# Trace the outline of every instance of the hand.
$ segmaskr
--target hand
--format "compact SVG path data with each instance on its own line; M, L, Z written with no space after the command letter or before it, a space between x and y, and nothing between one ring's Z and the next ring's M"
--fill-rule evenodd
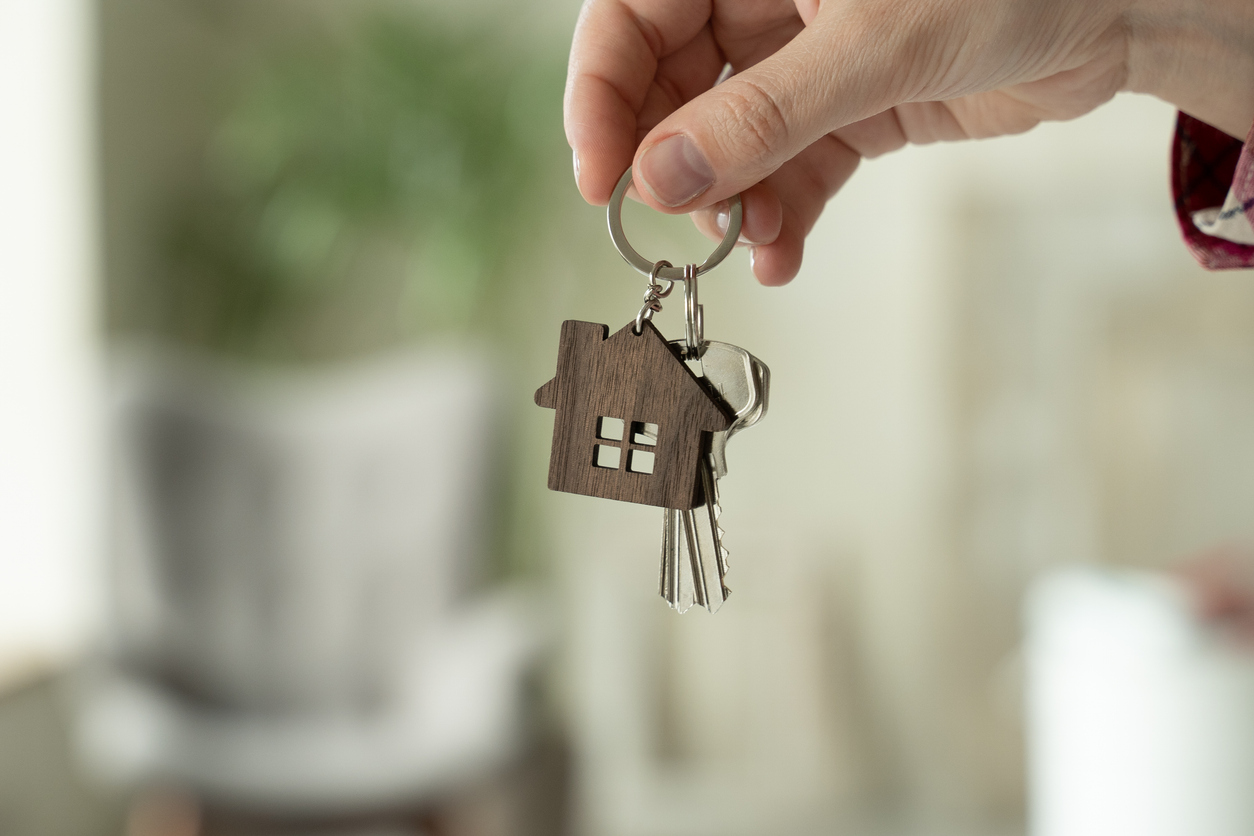
M1186 561L1177 571L1191 593L1199 616L1244 646L1254 648L1254 553L1245 548L1231 545L1213 548Z
M741 241L749 245L754 273L764 285L786 284L800 269L803 242L826 202L847 181L859 162L907 144L1022 133L1040 122L1080 117L1124 89L1152 93L1236 136L1245 137L1254 118L1254 4L1245 0L795 0L586 0L575 32L565 99L565 133L575 153L577 183L586 200L603 205L629 163L642 200L665 213L693 212L704 233L721 238L719 202L741 191L746 209ZM726 61L736 74L713 88Z

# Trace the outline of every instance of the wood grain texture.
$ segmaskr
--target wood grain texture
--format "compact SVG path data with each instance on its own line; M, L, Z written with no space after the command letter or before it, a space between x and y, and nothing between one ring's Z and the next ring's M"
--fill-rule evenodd
M675 350L650 322L645 322L641 335L634 334L634 322L607 338L608 326L568 319L561 328L556 376L535 393L536 404L556 410L548 485L553 490L684 510L695 508L705 502L699 471L700 458L708 449L710 432L727 430L734 418L720 398L689 370ZM631 437L632 422L657 424L658 434L656 445L636 444ZM654 453L652 474L630 472L626 465L633 450ZM620 448L618 469L595 466L595 448L598 444ZM624 426L622 439L597 439L599 418L622 419Z

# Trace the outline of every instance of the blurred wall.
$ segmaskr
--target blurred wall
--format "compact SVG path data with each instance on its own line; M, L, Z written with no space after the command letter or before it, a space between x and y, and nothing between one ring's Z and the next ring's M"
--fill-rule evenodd
M654 599L658 514L566 495L552 497L572 623L570 687L588 764L586 814L596 833L758 832L786 820L792 833L845 825L854 833L895 821L893 832L1014 832L1021 828L1022 782L1018 645L1020 594L1038 571L1071 561L1161 566L1210 543L1253 535L1249 365L1254 291L1246 274L1207 274L1193 263L1175 229L1167 166L1175 113L1159 102L1127 95L1087 119L1004 140L913 149L864 164L812 234L802 275L783 290L755 287L740 255L702 285L708 337L745 345L773 368L772 407L765 420L729 445L730 473L721 486L734 596L716 617L676 617ZM549 333L567 316L621 323L629 303L578 301L552 311ZM657 317L664 332L679 333L677 313Z
M1123 97L1091 117L1004 140L913 149L865 164L819 223L801 276L786 289L759 288L739 253L701 286L709 337L744 345L773 370L772 407L764 422L729 445L730 474L721 486L735 595L717 616L674 616L655 595L660 515L649 509L548 492L543 488L553 414L525 401L552 373L560 322L571 317L620 325L636 313L642 282L611 250L600 210L580 205L569 182L563 199L537 208L558 218L544 264L525 264L500 303L519 312L500 341L511 354L520 438L509 486L528 524L514 531L525 571L553 588L561 612L563 653L552 682L555 710L575 736L582 827L602 834L872 832L1017 832L1023 802L1017 656L1020 593L1037 571L1072 561L1159 566L1215 541L1254 536L1246 508L1254 495L1250 358L1254 295L1246 274L1206 274L1192 263L1175 229L1167 173L1173 111L1145 98ZM167 196L195 162L216 112L221 80L271 33L359 4L129 1L102 4L106 254L111 318L120 331L145 300L128 293L131 277L160 269L150 232ZM433 5L460 16L515 14L518 36L560 51L574 20L576 3ZM700 260L708 249L680 219L651 218L631 208L627 228L640 250L673 260ZM681 320L673 303L656 319L665 333L679 334Z

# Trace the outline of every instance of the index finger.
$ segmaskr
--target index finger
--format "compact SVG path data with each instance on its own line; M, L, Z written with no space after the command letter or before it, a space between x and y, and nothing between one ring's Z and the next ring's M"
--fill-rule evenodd
M564 102L564 120L567 139L575 154L579 190L588 202L600 205L607 203L616 181L632 163L637 141L637 118L657 72L658 62L696 37L711 17L711 0L586 0L579 17L573 39Z

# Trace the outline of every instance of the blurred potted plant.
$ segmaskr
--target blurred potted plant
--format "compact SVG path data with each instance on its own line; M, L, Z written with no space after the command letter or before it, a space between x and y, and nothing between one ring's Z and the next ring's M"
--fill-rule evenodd
M518 257L539 226L535 206L554 156L553 72L482 32L467 36L401 19L373 19L350 32L290 46L245 78L238 97L210 143L200 188L175 207L169 238L171 281L155 288L152 329L177 341L251 359L314 360L358 354L437 334L493 325L493 290L509 278L506 261Z
M504 315L497 292L539 228L536 201L553 157L555 72L479 32L470 37L406 18L376 18L283 45L245 75L208 149L197 187L176 201L168 217L168 280L145 289L146 307L133 328L202 353L196 362L152 356L124 364L118 387L116 659L132 674L101 688L85 723L89 751L139 779L175 780L238 800L300 807L396 803L415 788L506 756L518 729L518 689L529 642L515 615L460 608L485 526L493 419L492 374L482 357L461 350L465 335L489 332ZM458 336L450 348L361 359L438 336ZM149 717L147 732L117 723L120 716ZM268 371L238 371L260 360ZM274 362L306 367L275 372Z

